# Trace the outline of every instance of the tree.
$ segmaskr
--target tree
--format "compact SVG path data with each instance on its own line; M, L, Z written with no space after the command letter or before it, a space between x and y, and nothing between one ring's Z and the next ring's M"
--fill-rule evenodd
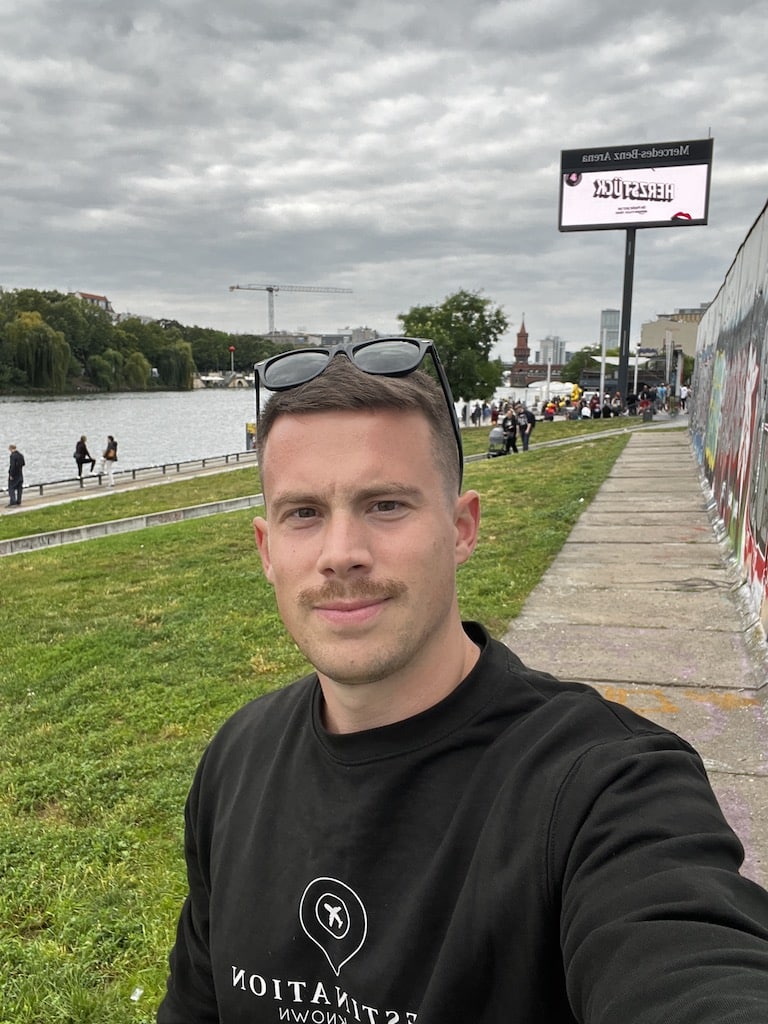
M142 353L135 351L129 354L125 361L123 369L123 384L126 389L132 391L142 391L147 390L150 379L151 371L150 363Z
M460 290L446 298L441 305L412 307L408 313L398 315L405 335L432 339L436 344L455 398L481 396L490 397L501 382L502 359L490 359L491 350L508 328L508 320L501 307L494 307L491 300L479 293Z
M167 387L182 390L189 389L192 385L192 380L195 370L190 343L182 341L174 341L164 347L158 356L157 367L162 383Z
M88 372L91 378L98 387L104 390L111 391L121 390L123 383L123 371L125 359L121 352L113 348L108 348L103 353L92 356L88 362Z
M4 333L11 365L23 373L29 386L48 391L61 392L65 390L70 360L70 349L62 333L49 326L38 311L19 311L14 320L5 325Z
M569 362L562 367L559 379L563 382L570 382L578 384L581 378L582 374L585 370L594 370L597 364L594 363L593 357L597 356L599 358L601 355L601 347L598 345L593 345L578 351L573 355Z

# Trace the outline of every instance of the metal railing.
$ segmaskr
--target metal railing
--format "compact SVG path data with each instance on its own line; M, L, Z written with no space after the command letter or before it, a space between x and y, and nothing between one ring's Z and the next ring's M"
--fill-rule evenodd
M233 464L257 465L256 451L248 450L233 453L196 459L155 464L124 470L115 470L114 477L116 483L129 479L134 481L166 476L170 473L180 474L194 472L196 468L205 469L215 469ZM38 483L24 484L24 493L36 492L41 497L48 493L78 488L82 490L92 490L103 486L107 474L99 471L76 476Z

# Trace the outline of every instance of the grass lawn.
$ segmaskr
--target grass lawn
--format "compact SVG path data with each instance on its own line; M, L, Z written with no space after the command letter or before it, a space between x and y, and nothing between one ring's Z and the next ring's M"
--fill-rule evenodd
M307 665L283 629L256 556L248 512L237 512L8 558L3 561L5 602L0 634L3 655L0 682L0 972L2 983L0 1024L118 1024L152 1021L164 988L167 955L185 888L182 842L182 808L198 757L217 726L242 703L305 673ZM480 491L484 507L479 549L458 575L462 614L485 622L496 636L518 612L622 450L629 435L592 439L596 423L538 424L529 454L468 464L465 485ZM105 508L123 515L253 492L259 487L254 470L239 471L25 513L26 533L105 518ZM562 429L585 438L566 448L536 450L536 443ZM464 432L468 454L487 448L488 428ZM19 515L1 520L10 529L23 519Z

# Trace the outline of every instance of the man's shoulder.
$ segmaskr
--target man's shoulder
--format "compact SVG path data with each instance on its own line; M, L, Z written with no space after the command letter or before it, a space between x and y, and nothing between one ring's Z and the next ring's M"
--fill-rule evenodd
M313 673L287 685L255 698L238 709L220 726L211 743L211 747L215 749L237 745L241 742L252 743L256 737L278 736L294 721L309 722L311 715L311 702L317 676Z
M505 684L499 692L499 700L512 700L518 714L526 716L529 730L561 735L565 747L577 749L649 734L671 737L674 744L688 745L666 728L640 715L628 707L605 698L596 688L585 683L561 679L525 663L501 641L491 640L486 661L490 672L504 679Z

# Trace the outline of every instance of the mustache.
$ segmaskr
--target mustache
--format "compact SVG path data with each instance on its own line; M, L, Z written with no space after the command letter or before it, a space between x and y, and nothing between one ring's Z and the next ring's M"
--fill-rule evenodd
M302 590L298 596L298 604L305 609L336 601L377 600L396 598L405 594L407 587L403 582L393 579L375 580L361 579L345 582L330 578L324 584Z

